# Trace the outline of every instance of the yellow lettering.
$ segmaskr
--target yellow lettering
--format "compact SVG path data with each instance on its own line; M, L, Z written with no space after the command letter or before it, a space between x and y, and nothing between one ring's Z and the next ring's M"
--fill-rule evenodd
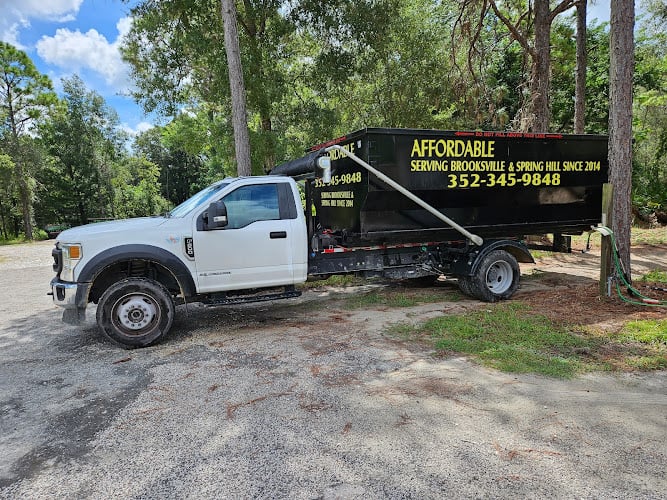
M413 149L412 147L411 157L419 156L423 156L423 149L420 145L420 141L416 138L413 143Z

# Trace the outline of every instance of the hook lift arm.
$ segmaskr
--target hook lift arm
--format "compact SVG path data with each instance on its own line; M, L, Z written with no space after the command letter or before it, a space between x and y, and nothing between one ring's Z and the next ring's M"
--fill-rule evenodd
M325 149L326 152L336 150L345 155L376 176L381 180L396 190L460 233L478 246L482 246L484 240L479 236L471 233L464 228L418 197L405 188L352 153L337 145L333 145ZM330 165L326 174L330 181ZM327 169L320 166L326 173ZM320 157L320 160L324 159L329 157Z

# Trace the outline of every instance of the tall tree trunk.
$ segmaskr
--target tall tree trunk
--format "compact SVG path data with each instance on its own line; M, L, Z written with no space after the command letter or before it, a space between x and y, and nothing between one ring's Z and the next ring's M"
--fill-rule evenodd
M250 176L252 172L251 167L249 134L247 122L246 101L246 94L241 63L237 24L236 6L234 0L221 0L221 7L224 29L224 38L228 64L232 106L232 121L234 132L238 176Z
M574 131L577 135L585 133L585 101L587 60L586 43L587 0L579 0L577 4L576 25L576 57L575 80L575 100L574 123Z
M8 111L10 127L10 146L13 151L13 159L15 163L15 174L18 187L20 201L24 227L25 238L30 241L33 239L32 210L32 195L28 175L24 168L24 157L14 110L10 103Z
M275 142L272 136L272 121L270 115L262 113L261 120L261 130L267 136L264 140L268 142L268 147L266 150L264 157L264 171L268 172L275 167L276 163Z
M609 148L610 182L614 185L613 208L613 229L619 249L621 259L629 278L630 272L631 189L632 159L632 89L634 66L634 23L635 19L634 0L611 0L610 33L610 96L609 125Z
M523 106L519 116L519 126L521 131L548 132L551 117L550 106L550 73L551 55L550 34L554 18L574 6L577 0L562 0L551 10L549 0L534 0L533 19L533 26L532 31L521 30L521 20L531 12L522 15L520 20L515 24L499 9L496 0L483 0L484 5L488 4L498 18L508 29L513 39L517 41L530 57L531 65L530 86L530 100ZM534 44L530 43L531 35L534 39Z
M15 165L16 173L22 212L25 235L27 240L33 240L32 205L31 201L32 195L27 175L23 167L23 158L17 158Z
M550 66L551 54L550 37L552 20L549 5L549 0L534 0L534 20L535 42L531 73L531 104L528 116L528 121L523 128L532 132L548 132L550 120L550 100L549 96L550 78Z

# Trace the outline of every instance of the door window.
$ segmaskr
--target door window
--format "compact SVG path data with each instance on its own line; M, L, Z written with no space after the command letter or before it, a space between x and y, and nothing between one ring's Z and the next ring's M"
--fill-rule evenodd
M227 210L228 223L227 228L232 229L242 228L257 221L270 220L276 220L280 219L280 212L279 208L277 186L274 184L259 184L240 187L222 198Z

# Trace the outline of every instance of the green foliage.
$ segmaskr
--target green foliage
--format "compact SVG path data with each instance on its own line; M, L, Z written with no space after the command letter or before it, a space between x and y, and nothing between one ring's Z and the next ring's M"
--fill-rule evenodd
M161 194L172 207L179 204L208 184L210 180L221 177L220 171L211 160L206 158L201 141L196 135L203 128L191 123L190 119L183 121L180 117L165 127L154 127L138 135L134 141L134 152L160 167L159 183L161 187ZM206 162L213 172L207 172ZM208 128L201 134L208 136ZM211 156L216 157L215 149ZM203 141L207 146L209 141ZM196 151L191 154L187 151ZM189 129L188 124L193 125Z
M143 158L134 157L125 159L117 164L115 175L112 181L114 196L114 204L116 208L115 217L120 218L126 218L160 214L166 212L169 204L160 194L160 187L158 181L160 174L159 166Z
M651 212L657 209L667 210L667 134L667 34L663 31L640 30L637 39L635 82L636 96L634 104L634 133L635 139L633 165L633 202L642 210Z
M16 232L10 230L12 220L16 220L16 197L17 199L16 186L14 180L15 163L9 155L0 152L0 227L2 239L8 240L10 235L17 236Z
M33 143L31 129L39 119L55 105L57 99L48 77L38 72L32 61L24 52L5 42L0 42L0 138L4 152L11 157L14 165L14 178L5 178L6 185L2 187L5 192L15 191L18 196L15 201L9 198L11 204L20 210L24 233L28 239L32 239L33 227L33 211L35 176L41 165L37 160L38 156L31 147ZM11 231L3 214L3 232ZM18 236L18 226L12 232L14 236Z
M654 282L667 283L667 271L663 271L658 269L655 269L645 274L641 277L641 281L646 282Z
M619 341L632 342L637 342L645 344L661 343L667 345L667 319L657 320L645 320L631 321L624 326L618 337Z
M507 29L491 9L485 9L479 31L461 13L461 2L424 0L298 0L291 2L249 0L238 4L238 21L248 102L253 174L262 174L279 162L300 156L307 147L366 126L504 130L514 127L529 98L530 58L523 46L507 36ZM141 0L132 7L133 26L122 50L133 71L136 99L147 109L168 118L167 125L149 130L136 138L133 157L128 156L115 114L97 94L86 89L78 77L65 80L63 101L57 101L48 77L39 74L27 55L10 45L0 44L0 149L12 161L0 160L0 223L3 237L13 237L34 218L41 225L60 222L81 223L91 218L143 215L162 209L164 199L173 207L213 180L235 174L228 77L219 0ZM667 40L663 1L649 1L650 18L641 21L636 43L633 186L635 203L647 211L667 209ZM557 16L551 31L552 131L572 132L575 50L573 16ZM609 25L592 22L588 28L588 65L586 103L586 132L606 133L608 124ZM522 33L531 34L531 15L521 18L525 3L502 1L501 11L520 22ZM143 179L136 176L136 168L146 160L151 166Z
M78 76L63 80L64 106L50 121L41 127L42 141L52 160L42 173L41 180L48 189L43 190L41 204L48 211L48 207L57 210L47 222L65 222L75 225L87 223L90 218L103 218L115 216L112 182L114 175L114 163L120 156L124 138L118 130L118 118L116 112L107 106L103 98L94 91L89 91Z
M413 307L422 304L448 301L452 302L460 300L460 296L457 292L449 293L442 290L435 291L429 290L413 290L409 291L389 290L380 290L354 296L347 301L349 307L355 308L379 306L393 308Z

